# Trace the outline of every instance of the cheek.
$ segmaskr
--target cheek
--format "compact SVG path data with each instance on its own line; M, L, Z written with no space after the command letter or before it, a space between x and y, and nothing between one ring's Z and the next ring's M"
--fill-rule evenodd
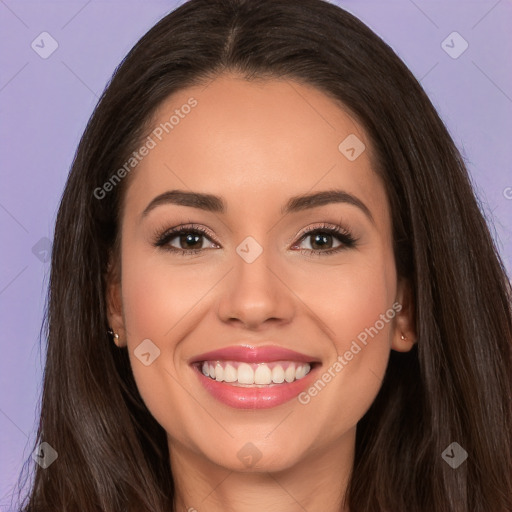
M323 279L325 287L311 287L302 291L308 298L308 305L322 320L328 330L332 342L328 359L317 381L301 398L301 403L307 405L306 409L313 410L321 416L321 411L329 410L324 419L334 435L356 424L369 408L379 391L388 362L391 344L391 337L396 311L393 307L396 291L396 277L392 258L382 257L360 266L353 265L345 271L341 268L331 271L328 279ZM313 273L311 282L315 282Z
M200 265L196 267L182 268L178 265L167 265L165 257L152 254L145 254L142 250L140 255L134 254L128 255L123 262L123 306L128 337L132 345L146 338L161 340L165 339L167 345L172 338L171 332L175 325L188 315L195 305L199 303L214 281L211 274Z
M391 322L386 322L383 326L380 318L393 304L396 292L396 277L392 260L383 256L364 260L347 265L330 268L322 267L308 269L308 279L294 284L294 288L307 306L323 322L338 354L350 348L350 342L366 329L372 327L378 321L379 334L381 339L389 334Z
M175 418L189 418L190 396L180 383L175 369L179 358L180 338L189 318L194 314L194 307L212 285L210 275L199 275L192 270L180 271L179 266L170 267L162 257L143 249L139 251L134 249L125 251L122 268L122 293L124 318L127 336L129 356L135 381L140 394L148 409L156 420L177 438L182 437L184 429L178 428L180 422ZM143 365L134 352L144 339L150 339L160 350L158 357L148 366Z
M161 390L167 401L176 399L180 389L173 377L176 373L176 368L181 364L182 348L180 342L196 324L197 317L209 304L209 292L218 280L218 276L206 263L191 264L177 265L179 256L167 256L163 253L127 242L122 261L122 296L124 320L132 369L141 395L147 399L147 404L154 403L158 406L159 400L158 395ZM160 350L159 356L148 366L143 365L133 353L145 339L151 340Z

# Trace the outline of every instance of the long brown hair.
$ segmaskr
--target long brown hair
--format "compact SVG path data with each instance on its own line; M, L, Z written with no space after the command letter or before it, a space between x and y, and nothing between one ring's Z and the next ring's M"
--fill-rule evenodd
M119 350L107 335L106 296L107 260L118 236L125 179L101 200L93 192L112 177L143 138L153 113L167 96L191 85L206 83L225 71L236 72L248 80L274 78L293 80L316 87L353 113L365 129L377 156L375 170L384 180L391 207L397 272L413 284L418 345L408 354L392 352L384 382L375 402L357 426L356 459L348 490L350 512L500 512L512 510L512 354L511 287L474 193L462 157L421 86L391 48L355 17L324 0L191 0L166 16L141 39L122 62L102 96L81 139L61 201L55 228L45 333L48 342L37 442L47 442L58 451L58 458L47 470L35 465L34 479L21 507L26 512L118 512L126 510L168 512L173 509L174 488L165 433L147 409L138 392L126 350ZM444 461L441 453L455 441L469 454L467 460L455 470ZM24 470L34 463L28 458Z

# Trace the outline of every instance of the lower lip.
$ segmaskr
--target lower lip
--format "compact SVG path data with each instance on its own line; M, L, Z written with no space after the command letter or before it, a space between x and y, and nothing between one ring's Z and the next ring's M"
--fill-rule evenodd
M239 409L262 409L275 407L291 400L297 396L309 386L310 386L315 377L316 371L319 368L315 365L306 376L301 379L288 383L276 384L259 387L248 387L234 386L224 382L220 382L205 376L196 365L194 368L199 377L200 382L211 395L221 402L231 407Z

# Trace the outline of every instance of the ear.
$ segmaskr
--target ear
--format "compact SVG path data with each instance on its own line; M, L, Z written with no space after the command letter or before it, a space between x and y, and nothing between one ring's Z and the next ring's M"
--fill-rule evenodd
M115 256L112 252L109 259L108 268L106 278L106 294L107 316L110 328L120 337L113 339L118 347L122 347L126 346L126 332L124 322L122 303L121 284L121 277L119 267L119 263L115 260Z
M406 278L399 278L398 282L396 303L397 304L394 328L392 335L391 349L401 352L406 352L410 351L416 342L417 337L416 333L414 312L415 312L412 284Z

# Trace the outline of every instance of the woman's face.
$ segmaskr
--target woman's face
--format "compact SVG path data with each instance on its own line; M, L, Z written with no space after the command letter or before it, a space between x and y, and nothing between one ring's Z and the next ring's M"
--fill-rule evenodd
M111 326L120 334L121 343L127 345L136 383L150 412L168 433L169 449L234 470L284 470L317 454L353 446L356 422L366 413L380 387L391 349L409 350L411 334L405 285L398 281L393 256L390 211L383 183L372 168L370 141L360 126L324 94L315 89L288 81L251 82L226 74L204 87L191 87L172 96L159 108L145 151L141 151L123 202L120 287L114 282L109 289ZM171 228L184 227L182 234L169 234Z

